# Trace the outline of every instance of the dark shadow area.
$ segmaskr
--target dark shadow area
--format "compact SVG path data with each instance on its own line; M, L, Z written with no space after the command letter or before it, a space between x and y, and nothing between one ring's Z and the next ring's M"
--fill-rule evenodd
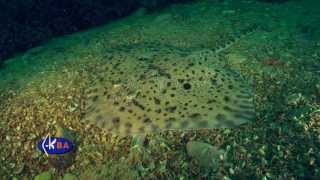
M22 0L0 0L0 67L2 62L14 54L32 48L49 39L60 35L72 33L81 30L97 26L128 15L139 8L143 7L147 9L148 12L153 11L166 6L172 3L191 1L192 0L94 0L96 1L88 0Z

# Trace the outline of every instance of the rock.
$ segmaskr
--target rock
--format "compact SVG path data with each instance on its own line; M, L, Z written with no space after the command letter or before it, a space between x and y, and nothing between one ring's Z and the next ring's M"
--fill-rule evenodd
M46 172L42 172L42 173L34 177L36 178L33 179L38 180L51 180L52 178L52 176L51 172L47 171Z
M75 175L68 173L64 175L63 180L77 180L78 179Z
M219 149L216 147L209 144L195 141L189 141L187 144L186 149L187 147L187 152L189 156L197 161L201 167L211 168L216 169L218 166L219 157L222 155L223 155L224 151Z

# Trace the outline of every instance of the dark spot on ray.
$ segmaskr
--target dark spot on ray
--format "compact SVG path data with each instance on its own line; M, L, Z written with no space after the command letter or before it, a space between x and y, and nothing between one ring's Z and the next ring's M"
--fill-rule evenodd
M226 116L224 114L220 114L220 113L216 115L216 119L219 121L226 121Z
M132 109L128 109L128 111L129 113L133 113L133 110Z
M129 122L126 122L125 125L127 128L131 128L132 126L133 125Z
M233 88L233 86L232 85L228 85L228 87L231 91Z
M117 63L112 67L115 69L119 68L117 67L122 63Z
M120 120L120 118L118 117L113 117L112 119L112 123L117 124L119 124Z
M194 66L194 63L189 63L188 66L190 67Z
M120 113L121 112L125 111L125 107L121 106L119 109Z
M115 101L114 100L113 105L117 106L118 104L119 106L119 102Z
M225 97L223 98L225 102L229 102L230 100L231 99L227 96L223 96Z
M161 113L161 109L156 109L155 112L157 113Z
M99 97L96 95L92 98L93 103L94 102L97 101Z
M150 123L151 123L151 119L149 118L145 118L144 120L143 118L143 123L147 123L145 124Z
M209 99L207 102L207 104L209 104L217 102L215 99Z
M218 84L216 79L212 79L211 77L210 81L211 79L211 83L214 87L215 86Z
M146 108L136 100L134 98L132 101L134 105L138 107L143 110Z
M183 85L183 89L188 90L190 90L192 87L190 83L184 83Z
M228 106L224 106L223 109L226 111L233 112L235 111Z
M171 113L176 112L174 111L178 108L175 106L172 106L165 108L166 111Z
M172 117L165 119L165 122L173 122L177 120L176 118Z
M199 113L193 113L190 115L188 116L193 119L197 119L201 118L201 114Z
M98 80L98 81L103 82L104 80L104 78L103 77L99 77Z
M184 81L184 79L178 79L179 84L180 83L183 83Z
M155 97L152 99L154 99L154 103L158 105L158 103L159 105L161 101L159 101L161 100Z
M175 97L175 94L170 94L171 97Z
M169 105L169 103L171 102L167 101L166 100L165 105Z
M162 92L162 94L166 94L167 90L164 89Z
M96 88L95 88L91 91L94 93L95 93L99 90Z

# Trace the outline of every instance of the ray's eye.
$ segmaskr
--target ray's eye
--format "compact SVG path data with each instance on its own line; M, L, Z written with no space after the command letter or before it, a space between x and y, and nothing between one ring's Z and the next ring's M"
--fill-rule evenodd
M190 90L192 87L190 83L184 83L183 85L183 89L188 90Z

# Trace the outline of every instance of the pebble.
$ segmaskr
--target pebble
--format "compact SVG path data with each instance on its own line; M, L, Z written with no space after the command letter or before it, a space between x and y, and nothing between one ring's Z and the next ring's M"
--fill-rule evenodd
M63 180L77 180L78 179L75 175L68 173L64 175Z
M48 171L44 172L43 172L36 176L35 177L34 179L37 180L51 180L52 178L52 174Z
M197 161L201 167L211 168L216 169L218 166L218 162L220 158L220 156L223 156L224 152L223 150L219 149L216 147L209 144L196 141L189 141L187 144L186 149L187 147L187 152L189 156Z

